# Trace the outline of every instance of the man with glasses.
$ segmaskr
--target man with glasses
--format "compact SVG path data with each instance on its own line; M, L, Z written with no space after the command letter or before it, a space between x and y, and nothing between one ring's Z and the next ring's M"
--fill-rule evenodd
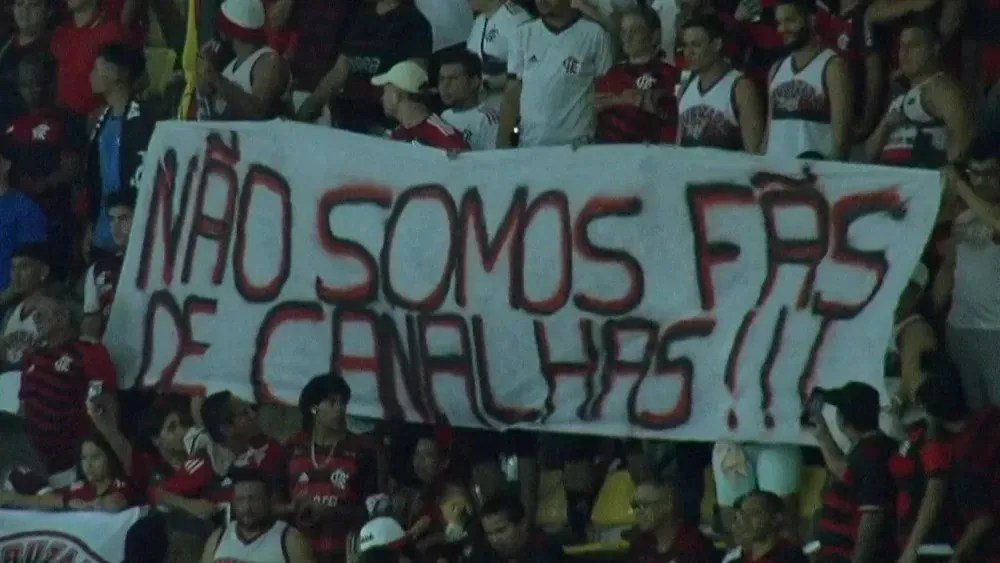
M636 563L648 563L668 561L688 561L702 563L717 563L720 558L711 541L693 524L684 522L680 514L677 491L673 485L651 481L647 481L638 485L635 491L632 504L635 514L637 533L630 542L628 561Z
M933 288L935 304L942 310L951 302L947 320L947 346L956 364L971 408L975 410L988 405L1000 405L1000 379L996 373L996 366L1000 365L1000 293L996 288L996 274L1000 269L1000 161L996 135L988 135L973 146L967 164L946 168L947 185L945 197L967 208L955 218L952 228L953 251L946 256Z

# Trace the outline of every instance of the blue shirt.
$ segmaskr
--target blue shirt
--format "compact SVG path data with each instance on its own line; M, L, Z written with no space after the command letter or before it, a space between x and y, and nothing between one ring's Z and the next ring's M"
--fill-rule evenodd
M0 195L0 291L6 290L10 282L11 257L15 249L23 243L36 242L44 242L46 238L46 220L44 215L35 203L22 193L10 189L6 194Z
M109 115L105 121L98 138L98 155L102 187L101 206L97 221L94 227L92 244L100 248L111 251L115 250L116 246L111 234L107 203L109 196L117 192L120 188L121 173L120 164L120 150L123 118Z

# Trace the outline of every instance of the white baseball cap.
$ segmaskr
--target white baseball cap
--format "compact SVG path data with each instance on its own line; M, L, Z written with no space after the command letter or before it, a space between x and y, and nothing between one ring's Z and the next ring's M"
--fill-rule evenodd
M406 92L413 94L418 94L428 81L428 76L425 70L419 65L411 61L407 60L396 64L383 74L374 76L371 80L371 84L375 86L385 86L390 84Z
M387 547L394 549L403 545L406 540L406 534L401 525L394 519L390 517L379 517L373 519L363 526L358 535L358 552L364 552L379 547Z
M265 41L264 29L266 22L266 16L262 0L225 0L222 4L216 19L217 26L221 32L232 38L253 43Z

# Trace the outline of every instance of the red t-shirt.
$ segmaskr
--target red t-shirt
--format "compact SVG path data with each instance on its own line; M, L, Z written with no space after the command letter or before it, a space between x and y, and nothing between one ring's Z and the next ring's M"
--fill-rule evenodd
M117 388L116 370L104 345L76 340L53 348L36 351L25 359L19 396L22 403L27 433L46 463L50 473L57 473L73 467L77 459L79 446L91 430L91 422L86 412L85 402L90 381L101 381L105 393L112 392Z
M288 445L288 457L287 478L290 498L311 497L315 502L330 506L352 506L363 507L367 497L377 492L377 467L374 445L364 437L350 434L332 448L318 448L314 451L310 436L302 432L291 439ZM341 561L346 550L346 540L353 523L347 522L339 523L327 522L315 529L303 528L319 561Z
M117 20L108 19L99 14L92 22L81 27L75 26L73 22L69 21L55 29L51 42L51 51L57 63L57 105L75 113L86 115L94 111L100 104L100 100L92 91L90 83L90 75L100 50L103 46L123 40L126 36Z
M121 494L125 499L131 503L134 499L131 489L125 481L118 479L114 479L106 490L102 494L98 495L93 485L84 481L76 481L68 487L59 490L58 492L62 495L64 502L68 503L73 500L85 502L92 502L100 498L104 498L116 493Z
M989 407L970 416L963 430L953 437L952 444L952 475L956 506L962 525L956 529L956 534L966 525L986 514L1000 515L1000 408ZM1000 535L990 534L975 556L974 561L988 563L1000 562Z
M150 487L155 486L166 480L175 473L175 469L166 462L161 456L133 449L130 478L131 486L135 492L145 499L149 497Z
M666 552L659 552L656 537L651 533L642 533L633 538L630 544L628 561L635 563L661 563L665 562L686 563L714 563L719 561L719 554L712 543L696 526L685 523L680 526L673 543Z
M191 457L169 477L159 485L162 490L190 498L201 498L220 504L232 502L232 481L227 477L216 473L210 457L207 453L199 452ZM250 449L236 458L231 467L257 469L273 479L274 483L282 483L285 464L285 453L280 443L264 436L262 436L252 442Z
M659 56L645 64L620 63L612 67L607 74L599 78L595 84L596 94L614 94L619 95L628 90L638 90L645 93L656 92L661 94L659 108L663 118L634 106L616 106L601 111L598 115L597 137L601 142L614 143L674 143L676 138L677 120L677 103L675 92L680 73L676 68Z
M410 128L399 126L391 133L390 138L399 141L404 141L434 147L445 150L453 150L462 151L469 150L469 146L461 133L435 114L431 114L422 122Z

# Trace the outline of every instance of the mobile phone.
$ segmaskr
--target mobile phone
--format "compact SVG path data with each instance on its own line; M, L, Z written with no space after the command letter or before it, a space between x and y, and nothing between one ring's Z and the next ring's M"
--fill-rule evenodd
M812 390L805 404L802 415L801 422L802 426L814 426L815 422L822 414L824 403L824 398L825 390L817 387Z

